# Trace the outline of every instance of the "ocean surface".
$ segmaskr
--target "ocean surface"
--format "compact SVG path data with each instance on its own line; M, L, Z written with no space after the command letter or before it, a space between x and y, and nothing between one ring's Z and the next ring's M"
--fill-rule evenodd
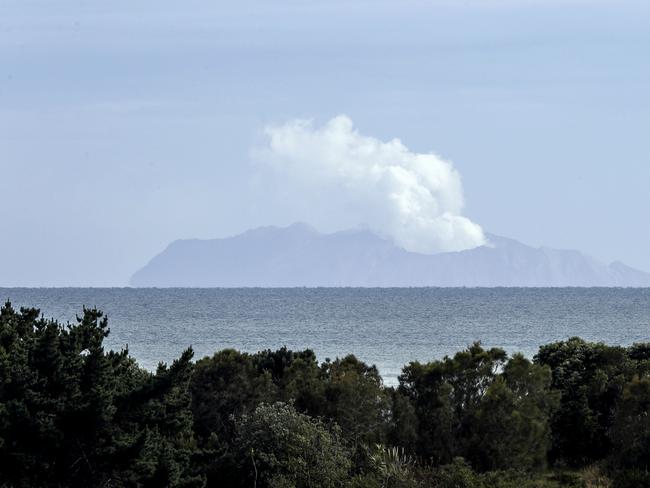
M84 306L99 308L107 313L111 332L107 340L108 348L119 349L128 346L130 352L145 368L154 369L160 361L170 362L189 346L193 346L197 359L226 347L252 352L269 348L314 349L320 361L352 353L368 363L376 364L387 384L395 384L402 366L413 360L427 361L451 354L478 340L486 346L500 346L511 352L520 351L532 358L541 344L576 336L590 340L623 345L650 340L650 289L568 288L564 289L500 288L468 289L453 288L369 289L365 288L251 289L194 289L68 288L52 289L0 288L0 300L10 300L14 306L38 307L46 318L73 322Z

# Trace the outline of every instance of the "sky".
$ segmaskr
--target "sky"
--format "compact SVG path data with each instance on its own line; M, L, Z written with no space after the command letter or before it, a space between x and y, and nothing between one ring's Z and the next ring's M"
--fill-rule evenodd
M604 261L619 260L650 272L650 165L648 130L650 126L650 3L630 0L463 0L195 1L115 1L111 2L0 0L0 286L124 286L136 270L177 238L220 238L262 225L286 225L301 219L326 232L365 224L390 235L407 247L418 247L419 237L443 218L458 223L450 238L434 240L426 250L443 250L481 242L481 231L512 237L530 245L577 249ZM397 172L357 156L356 141L380 151L397 150ZM325 136L327 127L344 119L345 144L345 167L324 156L341 138ZM299 145L279 146L273 136L297 126L308 132ZM327 175L327 186L320 186L305 165L314 163ZM441 170L434 175L418 166L420 160L432 161Z

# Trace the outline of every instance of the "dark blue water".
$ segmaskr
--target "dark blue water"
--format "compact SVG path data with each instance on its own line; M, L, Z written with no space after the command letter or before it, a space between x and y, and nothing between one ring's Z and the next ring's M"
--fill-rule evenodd
M0 299L9 299L17 306L37 306L46 317L71 322L84 305L97 307L108 313L111 333L107 341L110 348L120 348L126 346L145 368L154 368L159 361L170 362L191 344L199 357L227 347L250 351L286 346L293 349L313 348L321 360L352 353L367 362L376 364L387 382L393 385L402 366L412 360L425 361L451 354L477 340L488 346L500 346L532 356L541 344L577 335L586 339L616 344L650 341L650 289L532 289L528 288L512 289L235 289L16 289L0 288Z

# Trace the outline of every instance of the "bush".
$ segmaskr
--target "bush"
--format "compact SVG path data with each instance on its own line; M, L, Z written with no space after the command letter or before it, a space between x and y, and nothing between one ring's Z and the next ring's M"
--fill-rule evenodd
M272 404L260 404L252 414L241 417L236 424L237 436L236 445L240 471L242 479L254 480L256 486L273 488L288 487L305 488L318 487L327 488L339 486L348 479L350 467L349 452L344 448L340 438L340 430L336 425L329 429L320 421L298 412L288 404L279 402Z
M613 484L613 488L650 488L650 474L647 470L635 468L629 468L627 469L618 470L612 473Z
M431 477L431 486L438 488L484 488L480 479L472 469L470 465L462 458L455 458L450 464L439 467L433 473Z

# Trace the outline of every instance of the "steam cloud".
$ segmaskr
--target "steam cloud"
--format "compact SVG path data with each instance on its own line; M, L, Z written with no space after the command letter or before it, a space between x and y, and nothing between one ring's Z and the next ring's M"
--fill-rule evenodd
M280 180L286 184L286 191L312 196L312 200L306 199L299 204L319 206L318 210L344 216L344 220L357 219L356 224L364 225L382 236L391 238L396 244L410 251L424 253L469 249L485 243L485 237L480 226L462 215L463 197L461 178L451 163L431 153L422 154L412 152L398 139L385 142L359 133L353 126L352 119L340 114L320 128L315 128L310 121L294 120L283 125L267 127L268 145L256 154L274 169Z

